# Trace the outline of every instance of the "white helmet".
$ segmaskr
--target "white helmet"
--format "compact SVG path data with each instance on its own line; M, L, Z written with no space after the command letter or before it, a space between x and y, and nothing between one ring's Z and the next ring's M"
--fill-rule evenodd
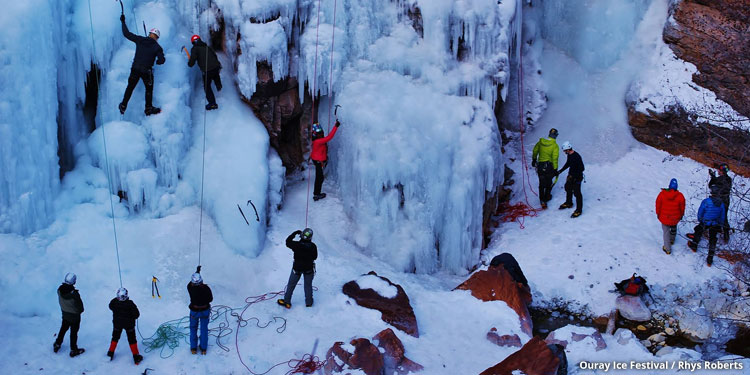
M151 28L153 29L150 29L149 33L151 34L155 34L157 37L158 38L160 37L160 33L159 29L155 28Z
M568 141L567 141L563 143L562 148L563 151L572 150L572 146L570 142Z
M74 273L68 273L65 275L64 282L65 284L74 285L76 282L77 277L76 276Z
M127 300L129 298L127 289L125 288L119 288L117 291L117 296L118 300L123 301Z
M202 277L200 273L193 273L191 278L191 282L194 284L200 284L203 282Z

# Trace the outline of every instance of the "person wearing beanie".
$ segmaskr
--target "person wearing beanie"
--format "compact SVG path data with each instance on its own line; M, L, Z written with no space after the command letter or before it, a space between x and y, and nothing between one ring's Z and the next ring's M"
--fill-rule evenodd
M212 292L209 286L204 284L200 271L202 266L198 266L196 271L191 277L191 281L187 284L187 288L190 298L189 310L190 308L190 346L192 354L197 354L198 340L198 327L200 326L200 345L201 354L205 355L207 350L208 334L208 323L211 311L211 306L210 304L213 300Z
M133 301L129 299L128 292L126 288L120 288L117 292L117 296L110 301L109 308L112 312L113 316L113 331L110 346L107 355L111 361L114 357L115 350L121 335L122 331L125 330L130 348L133 356L134 362L137 366L144 358L139 354L135 329L136 321L140 315L138 308Z
M558 167L559 152L556 140L558 133L557 129L553 128L549 130L548 138L540 138L534 147L532 153L532 167L536 168L539 181L539 196L541 205L543 209L547 209L547 202L552 199L551 193L555 172Z
M682 193L678 189L678 181L672 177L668 188L661 190L657 197L655 204L655 210L658 219L661 223L663 235L663 244L662 249L667 255L671 254L671 245L674 244L677 230L677 225L684 215L685 209L685 199Z

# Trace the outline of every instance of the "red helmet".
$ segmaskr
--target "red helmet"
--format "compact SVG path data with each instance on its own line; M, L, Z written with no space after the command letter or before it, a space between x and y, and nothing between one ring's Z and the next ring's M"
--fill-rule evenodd
M200 39L200 36L198 35L193 35L191 38L191 43L194 43L195 41Z

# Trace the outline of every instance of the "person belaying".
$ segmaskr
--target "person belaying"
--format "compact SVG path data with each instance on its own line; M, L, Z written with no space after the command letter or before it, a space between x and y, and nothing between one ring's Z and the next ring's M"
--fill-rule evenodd
M582 214L582 201L581 184L584 178L583 173L585 169L581 156L577 152L573 150L572 145L566 141L562 146L562 150L567 156L566 162L562 168L558 171L554 171L553 175L557 176L568 168L570 168L564 187L566 192L566 201L558 209L565 209L573 207L572 198L575 194L576 202L576 208L570 218L576 218Z
M121 114L124 114L133 91L139 80L143 81L145 88L145 107L144 112L147 116L160 113L161 109L153 106L152 100L154 84L153 65L155 59L157 65L163 64L165 60L162 48L157 41L160 36L160 31L152 27L147 38L129 32L125 22L124 14L120 16L123 36L136 44L136 50L132 64L127 86L122 101L118 107Z
M189 306L190 312L190 346L192 354L196 354L198 345L198 328L200 324L200 346L201 354L205 355L207 350L208 334L208 323L211 311L211 307L210 303L214 300L210 287L204 283L200 271L202 266L198 266L196 272L191 275L191 281L186 285L190 296L190 302Z
M558 146L556 142L558 135L557 129L553 128L549 130L548 138L540 138L533 149L532 156L532 167L536 168L539 181L539 196L542 208L546 210L548 201L551 200L551 191L553 183L554 174L557 169L559 156Z
M725 206L725 217L722 230L723 232L723 238L724 242L729 242L729 231L730 227L728 221L728 210L730 202L732 183L732 179L728 176L729 168L726 163L723 163L718 166L719 175L717 176L714 171L709 169L709 174L711 177L709 183L709 188L716 186L718 190L718 194Z
M70 329L70 357L75 357L85 352L85 349L78 347L77 342L81 319L81 315L84 311L84 306L78 290L74 286L78 277L73 273L67 273L62 284L57 289L58 300L62 313L62 324L56 339L53 345L53 350L56 354L61 347L66 332Z
M655 204L655 211L658 219L661 223L663 235L663 244L662 249L667 255L671 254L671 245L674 244L677 230L677 225L683 218L685 210L685 199L682 193L678 189L678 181L672 177L668 188L661 190L657 197Z
M296 230L287 237L286 242L286 246L292 250L294 254L294 260L292 269L283 299L279 299L277 303L287 308L291 308L291 298L297 283L302 275L304 275L304 284L305 302L307 307L313 306L313 293L312 284L315 273L315 262L318 254L316 244L312 242L313 231L309 227L302 230ZM299 241L293 239L298 235L301 237Z
M221 91L222 85L220 78L220 71L222 67L214 50L204 42L201 39L198 35L192 35L191 40L192 46L188 66L193 67L197 61L200 70L201 70L205 93L208 104L204 107L208 110L218 109L218 107L211 85L212 81L215 84L217 91Z
M337 130L341 124L337 119L333 129L328 136L324 136L323 128L318 123L314 123L312 129L312 150L310 156L316 169L316 173L314 185L313 199L316 201L326 197L326 193L321 193L322 186L324 179L324 169L327 163L328 157L328 147L327 143L332 140L335 135Z
M709 238L709 249L708 256L706 260L708 266L712 266L717 239L717 235L722 229L725 217L725 208L720 195L720 189L717 185L711 186L711 196L703 200L699 208L697 217L699 222L694 229L694 233L686 234L690 240L688 244L692 251L696 252L704 231L708 228Z
M114 357L115 350L121 335L122 331L125 330L128 342L133 356L134 362L137 366L144 358L139 354L135 328L136 320L140 315L138 308L133 301L129 299L127 288L121 288L117 290L117 296L111 300L109 304L109 308L112 312L113 318L112 317L113 327L112 338L107 355L111 361Z

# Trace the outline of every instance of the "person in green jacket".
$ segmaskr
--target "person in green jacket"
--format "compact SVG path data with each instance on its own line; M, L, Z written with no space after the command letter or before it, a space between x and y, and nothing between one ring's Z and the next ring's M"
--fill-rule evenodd
M558 167L558 162L559 152L556 140L558 133L556 128L550 129L548 138L540 138L533 149L532 158L532 167L536 167L539 181L539 196L542 208L547 209L547 203L551 198L552 182Z

